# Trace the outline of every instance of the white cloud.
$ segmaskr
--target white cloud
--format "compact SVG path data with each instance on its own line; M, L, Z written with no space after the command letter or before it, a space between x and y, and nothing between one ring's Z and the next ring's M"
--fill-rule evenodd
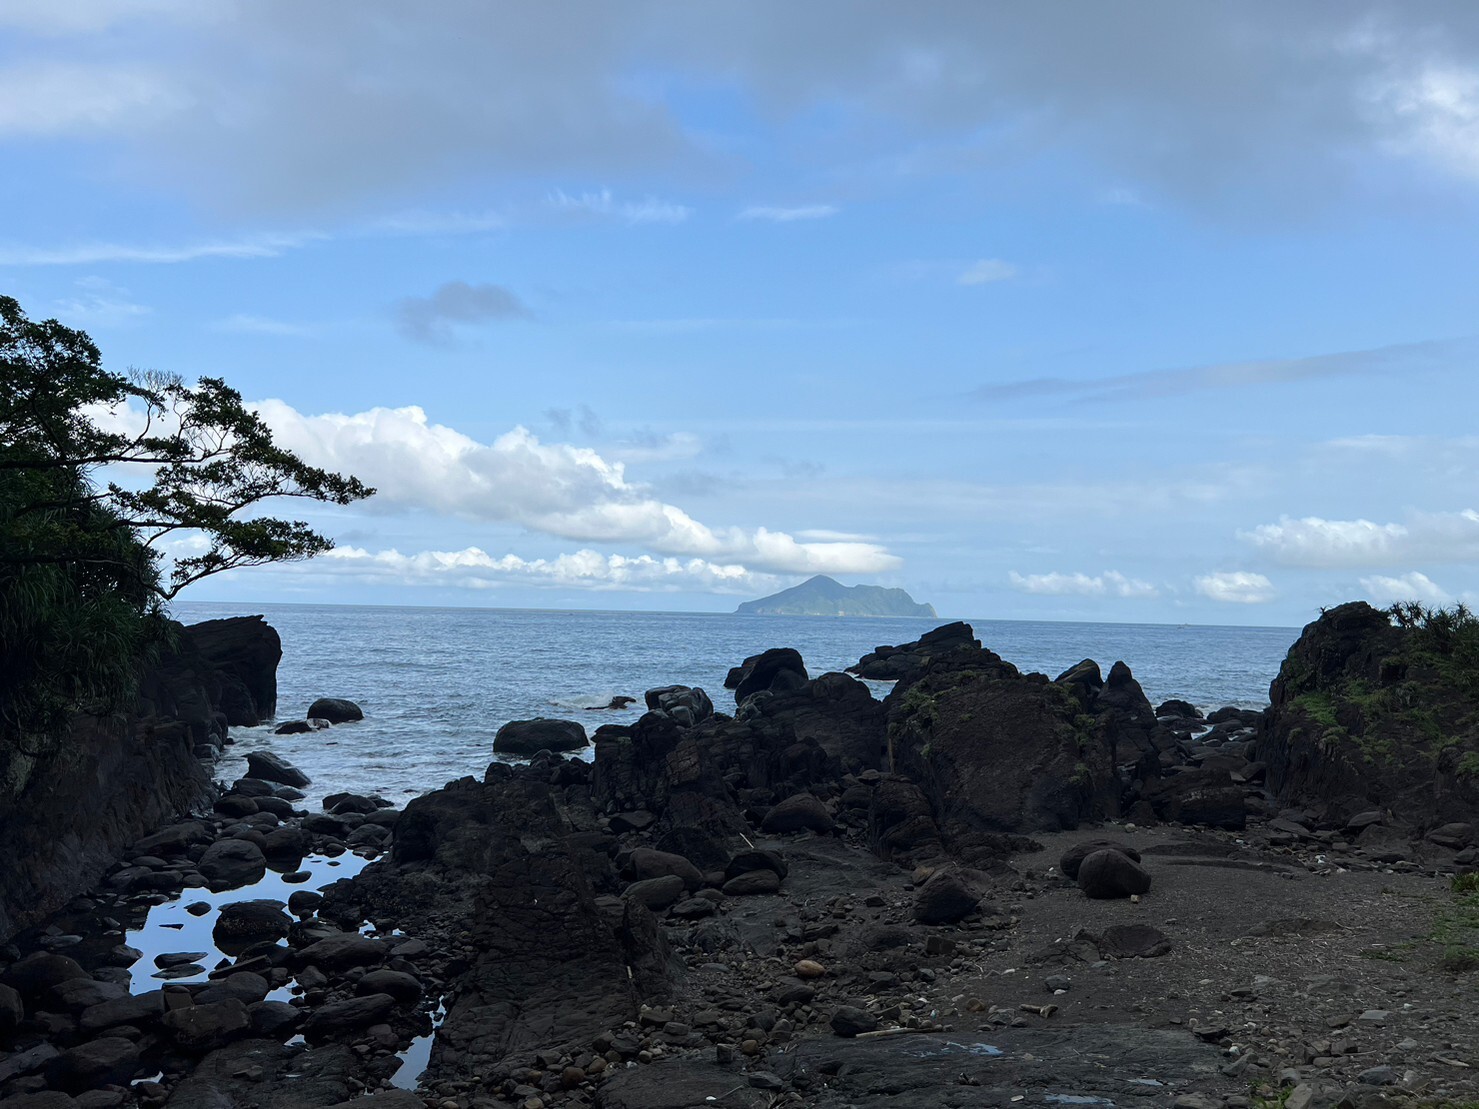
M281 442L315 465L355 474L381 491L370 506L403 507L484 520L512 522L541 533L581 542L634 544L657 554L701 559L777 573L875 573L899 568L903 561L877 543L854 541L805 542L770 528L709 527L627 479L624 465L583 447L542 441L520 426L485 445L444 425L431 423L421 408L376 409L356 414L303 415L282 401L268 400L255 406Z
M1272 582L1265 575L1249 572L1217 572L1195 578L1193 585L1197 593L1212 600L1227 603L1250 604L1266 603L1274 598L1275 592Z
M29 62L0 69L0 135L52 135L81 132L101 132L165 117L183 106L181 94L158 74L135 66L103 66L53 62Z
M1128 577L1118 571L1108 571L1092 576L1079 572L1068 574L1057 572L1024 575L1012 570L1008 577L1013 588L1029 594L1056 596L1105 596L1140 599L1155 598L1160 592L1152 583Z
M428 585L485 590L513 583L541 586L646 592L682 591L747 594L775 588L779 580L769 575L754 573L739 565L715 563L703 559L603 554L587 549L550 558L526 559L510 553L497 558L475 546L456 551L429 550L406 554L394 549L372 552L359 546L337 547L311 562L282 566L283 572L342 576L407 585Z
M1394 568L1417 561L1436 562L1473 562L1479 559L1479 511L1465 510L1436 513L1411 513L1407 523L1378 523L1364 519L1330 520L1317 517L1294 519L1285 516L1276 524L1261 525L1248 532L1240 532L1238 536L1284 564L1322 568L1339 567Z
M747 221L758 220L772 222L787 222L823 219L836 215L840 209L828 203L791 207L763 206L751 206L744 209L737 215L737 219Z
M1017 267L1007 262L997 259L982 259L971 264L956 277L957 284L968 286L988 284L1008 280L1016 276L1018 272Z
M599 217L620 219L631 225L660 223L677 224L686 221L693 211L688 207L649 196L641 201L618 201L608 188L597 192L587 192L572 196L559 189L550 195L549 202L556 210Z
M79 265L119 262L164 264L187 262L205 258L249 259L276 257L324 237L315 233L265 234L240 239L171 246L110 243L88 243L56 248L17 246L0 246L0 265L24 266Z
M1432 605L1445 605L1450 603L1454 598L1424 574L1414 571L1395 577L1375 575L1361 578L1361 585L1371 600L1381 604L1411 601L1417 601Z
M1409 534L1405 526L1395 523L1379 524L1365 519L1347 520L1329 520L1318 517L1292 518L1283 516L1277 524L1260 525L1249 532L1240 532L1238 536L1285 564L1322 567L1360 565L1383 565L1394 557L1400 557L1400 551Z

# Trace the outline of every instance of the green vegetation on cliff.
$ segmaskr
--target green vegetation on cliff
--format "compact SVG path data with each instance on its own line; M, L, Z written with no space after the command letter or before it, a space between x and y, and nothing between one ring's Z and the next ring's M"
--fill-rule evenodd
M764 598L739 604L737 614L763 615L938 618L932 605L917 603L902 589L863 585L847 587L825 575L817 575L799 585Z
M356 479L319 470L273 443L269 429L222 380L206 377L193 387L168 374L118 374L104 369L98 348L86 334L53 321L31 322L13 298L0 296L0 749L36 753L55 740L75 712L112 713L131 697L140 662L166 635L165 603L194 581L234 568L310 557L333 544L305 523L257 514L260 503L280 496L346 504L373 493ZM171 540L190 539L172 558L163 550Z

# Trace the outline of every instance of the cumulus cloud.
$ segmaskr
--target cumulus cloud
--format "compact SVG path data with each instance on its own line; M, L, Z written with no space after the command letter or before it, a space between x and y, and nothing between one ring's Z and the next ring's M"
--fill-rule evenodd
M1380 604L1388 604L1410 601L1417 601L1430 605L1446 605L1454 600L1452 596L1424 574L1414 571L1396 577L1376 575L1361 578L1361 585L1370 599Z
M781 223L808 220L825 219L837 214L838 208L827 203L793 207L761 206L751 206L744 209L737 215L737 219L747 221L756 220Z
M875 573L899 568L901 560L877 543L856 541L807 542L769 528L710 527L627 479L624 465L585 447L544 442L522 426L484 444L444 425L432 424L420 407L378 408L355 414L304 415L282 401L269 400L256 407L282 443L315 465L356 474L380 491L370 507L422 509L466 518L516 523L537 532L579 542L632 544L659 555L693 558L773 573Z
M572 587L602 591L670 592L679 591L746 594L776 587L779 578L754 572L738 565L713 563L703 559L602 554L588 548L550 558L528 559L512 554L496 557L475 546L455 551L429 550L405 554L394 548L373 552L357 546L337 547L310 563L288 564L283 572L340 575L404 585L431 585L480 590L516 583L552 587Z
M1145 599L1157 597L1160 590L1150 582L1131 578L1117 571L1108 571L1092 576L1079 572L1069 574L1057 572L1024 575L1012 570L1009 574L1009 580L1013 588L1029 594L1056 596L1105 596L1122 598Z
M1259 573L1237 571L1239 572L1217 572L1197 577L1193 584L1197 593L1212 600L1225 603L1252 604L1266 603L1274 598L1275 590L1270 579Z
M1330 520L1318 517L1288 518L1239 533L1239 537L1284 564L1322 568L1343 567L1397 567L1417 561L1442 562L1471 562L1479 559L1479 512L1467 509L1440 513L1412 513L1407 523L1378 523L1364 519Z
M972 263L959 274L956 279L957 284L968 286L988 284L1008 280L1016 276L1018 272L1017 267L1000 259L982 259Z
M489 322L530 318L530 311L517 296L504 287L493 284L471 285L463 280L443 283L430 297L407 297L398 302L395 313L402 334L418 342L442 344L452 341L455 325L475 325Z

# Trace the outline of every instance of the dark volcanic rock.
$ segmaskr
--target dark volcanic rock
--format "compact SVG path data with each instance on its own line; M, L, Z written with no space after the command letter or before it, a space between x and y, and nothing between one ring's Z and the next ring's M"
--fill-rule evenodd
M1140 864L1118 849L1108 848L1089 853L1081 862L1077 875L1077 883L1088 897L1098 899L1110 899L1145 894L1151 887L1151 876Z
M303 772L284 759L270 752L254 751L247 754L249 773L252 777L295 787L305 787L311 784L311 779Z
M917 922L930 925L956 923L977 909L981 901L981 892L972 881L953 869L943 869L934 874L915 892L914 917Z
M48 1063L46 1070L47 1082L53 1087L71 1093L79 1093L107 1083L126 1085L136 1072L141 1058L140 1047L130 1040L119 1037L104 1037L83 1043L64 1052Z
M197 867L212 889L216 891L236 888L257 881L266 873L266 859L264 853L255 843L241 839L221 839L209 846L197 863Z
M494 753L521 756L531 756L542 750L561 752L579 750L590 745L584 727L576 721L544 718L511 722L500 727L494 738L493 749Z
M809 830L820 833L831 833L834 829L834 822L826 806L812 794L793 794L769 809L762 822L762 830L773 833L785 833Z
M865 1009L856 1006L842 1005L835 1010L829 1022L834 1033L839 1036L849 1038L878 1029L879 1025L878 1018Z
M1479 633L1446 614L1411 627L1395 627L1388 615L1360 601L1331 608L1307 627L1290 650L1270 691L1271 705L1259 724L1254 758L1267 765L1266 784L1280 804L1304 807L1324 822L1337 827L1359 812L1380 809L1389 811L1397 823L1423 829L1449 822L1479 820L1479 733L1471 724L1479 715L1479 665L1469 644Z
M349 883L328 887L324 910L339 919L377 919L387 910L412 934L450 925L465 941L470 963L437 1037L433 1058L489 1065L556 1044L582 1042L637 1018L637 990L658 990L667 965L666 946L650 911L629 904L616 928L598 905L579 853L567 840L570 830L555 806L547 776L532 769L482 784L466 778L411 801L402 813L391 855Z
M310 705L306 715L310 721L319 719L326 720L331 724L337 724L362 720L365 716L359 705L352 701L340 698L319 698Z
M1062 874L1070 879L1076 880L1083 860L1090 854L1100 850L1112 850L1120 852L1136 862L1141 860L1141 854L1130 845L1104 839L1093 839L1074 845L1064 852L1059 861L1059 868Z
M311 1011L303 1027L304 1034L310 1038L325 1036L360 1029L379 1022L389 1016L395 1006L395 1000L389 993L371 993L366 995L332 1002Z
M284 902L272 899L257 899L227 904L222 907L213 928L213 938L219 943L238 944L255 940L276 939L287 936L292 923L291 919L284 911Z
M165 1012L163 1022L174 1042L184 1050L203 1051L218 1047L247 1033L250 1023L245 1004L239 1000L230 999L217 1002L175 1009Z
M683 726L688 727L707 719L713 715L714 709L711 699L703 689L679 685L673 685L650 690L645 693L645 702L649 710L667 715Z
M981 649L981 643L975 637L971 625L961 622L954 622L931 630L917 641L896 646L880 646L847 670L863 678L878 680L898 680L917 671L922 671L937 658L944 658L961 651L968 655Z
M748 657L737 667L731 669L726 677L725 688L734 690L737 706L753 694L764 691L787 692L801 687L809 680L802 656L794 648L772 648L760 654Z

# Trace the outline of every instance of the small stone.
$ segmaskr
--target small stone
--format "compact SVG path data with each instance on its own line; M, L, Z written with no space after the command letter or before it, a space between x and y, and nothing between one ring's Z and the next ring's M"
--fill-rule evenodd
M1045 987L1051 992L1056 993L1061 991L1066 992L1071 989L1072 983L1071 979L1067 976L1063 975L1050 975L1044 981Z
M779 1091L785 1089L785 1083L775 1074L763 1071L752 1071L748 1077L749 1085L754 1088L770 1091Z
M583 1084L587 1080L587 1075L584 1069L573 1065L564 1067L561 1074L561 1082L565 1089L573 1089Z
M797 962L793 969L795 974L798 978L807 979L819 978L826 974L826 968L820 963L810 959L804 959Z

